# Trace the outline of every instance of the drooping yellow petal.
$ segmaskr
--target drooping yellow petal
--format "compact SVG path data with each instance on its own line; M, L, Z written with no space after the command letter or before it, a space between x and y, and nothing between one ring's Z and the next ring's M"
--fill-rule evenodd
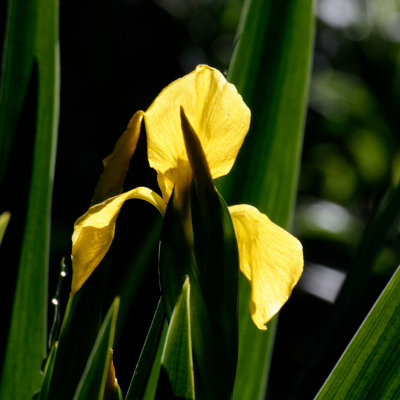
M173 82L160 93L144 115L147 134L149 163L159 174L164 175L171 181L177 183L177 171L180 159L185 164L188 160L184 144L181 126L180 107L184 107L185 113L200 141L208 162L213 179L229 173L248 130L250 122L250 111L237 91L234 85L228 83L222 74L217 70L205 65L200 65L191 73Z
M293 288L298 281L303 269L303 256L301 243L287 231L270 221L268 217L260 212L254 207L247 205L236 205L229 208L238 242L240 265L241 270L250 282L251 286L250 311L253 321L258 328L265 330L265 325L279 310L289 297Z
M72 238L72 261L73 273L71 289L71 295L78 291L99 264L107 252L112 242L114 236L116 219L124 202L130 199L139 199L147 201L158 209L163 216L165 214L166 204L158 194L146 187L139 187L114 197L110 198L103 202L90 207L88 211L75 222Z
M92 200L92 204L99 203L109 198L121 193L123 189L123 185L130 162L139 138L141 124L143 117L143 111L137 111L131 119L125 131L118 140L115 145L112 153L103 160L104 169L97 186Z

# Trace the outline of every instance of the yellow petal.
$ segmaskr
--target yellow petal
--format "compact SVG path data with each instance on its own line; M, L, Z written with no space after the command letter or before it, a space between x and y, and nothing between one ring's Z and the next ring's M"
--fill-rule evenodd
M71 295L78 291L99 264L107 252L112 242L114 236L116 219L124 202L130 199L139 199L147 201L158 209L163 216L165 213L166 205L163 199L156 193L145 187L139 187L114 197L110 198L103 202L90 207L88 211L75 222L72 238L72 261L73 273L71 289Z
M186 165L188 160L185 148L181 126L180 107L184 107L185 113L200 141L208 162L213 179L228 173L232 167L249 127L250 121L250 111L237 91L234 85L228 83L222 74L217 70L201 64L194 71L170 84L157 97L144 115L148 142L148 157L150 166L173 182L177 183L177 173L179 161Z
M158 185L161 191L163 198L164 199L167 204L172 193L174 186L174 182L172 181L164 175L160 174L157 174L157 179Z
M254 207L247 205L236 205L229 208L232 218L238 243L240 263L240 268L251 284L250 310L253 321L258 328L265 330L265 325L279 310L289 297L293 288L298 281L303 269L303 256L301 243L289 233L269 220L267 216L261 213Z
M106 199L121 193L123 189L123 185L130 162L139 138L141 124L143 117L143 111L137 111L131 119L125 131L115 144L113 152L103 160L104 169L97 186L92 200L92 204L100 203Z
M0 215L0 245L2 241L2 240L6 230L8 224L11 216L11 213L7 211L6 211L1 214Z

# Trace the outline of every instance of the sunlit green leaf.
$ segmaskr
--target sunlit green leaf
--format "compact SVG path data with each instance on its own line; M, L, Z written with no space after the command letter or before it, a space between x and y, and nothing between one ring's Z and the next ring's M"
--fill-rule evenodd
M48 392L53 369L54 365L55 356L56 356L58 342L55 342L51 349L49 356L46 362L46 365L44 371L44 376L42 385L38 399L39 400L44 400L48 399Z
M0 384L0 398L29 398L39 389L41 382L40 366L46 353L47 317L47 284L48 254L50 230L50 204L55 154L56 137L58 118L59 63L58 58L58 0L14 0L8 2L8 14L0 106L0 184L3 180L11 148L15 148L14 153L18 154L18 147L22 144L15 141L15 131L21 122L22 108L31 107L27 110L32 116L33 126L27 127L26 136L33 132L34 138L24 137L29 142L33 142L32 165L27 168L31 173L27 210L21 210L21 215L26 215L26 219L21 247L17 284L6 352Z
M306 109L313 40L313 23L312 0L283 2L256 0L247 0L244 6L237 36L238 42L231 62L228 79L237 86L238 90L252 111L251 127L231 173L222 179L219 186L220 191L229 204L246 203L256 206L270 217L272 221L286 228L290 226L295 198L303 134L304 117ZM252 322L248 310L250 287L243 276L241 280L239 322L239 358L237 378L235 384L234 399L258 399L263 398L266 385L275 327L274 320L268 324L267 332L259 332Z
M111 351L113 344L116 323L119 305L119 298L116 298L110 308L100 330L92 351L88 359L86 367L73 398L75 400L103 399L108 375L112 359Z
M173 397L183 399L194 399L194 377L192 353L191 325L190 304L190 281L187 276L171 316L168 329L161 360L161 369L157 393L157 398L161 398Z
M364 232L357 249L344 283L337 298L333 309L316 346L312 357L309 361L308 367L304 375L304 382L313 375L314 371L318 370L319 364L326 354L339 343L343 342L345 336L348 332L345 329L354 318L354 310L357 304L361 302L365 297L368 280L375 261L386 244L395 237L400 223L400 183L397 186L389 188Z
M154 360L147 383L143 397L143 400L152 400L155 398L161 366L161 360L162 354L167 332L168 327L166 321L163 326L159 342L154 359ZM134 397L135 399L139 397Z
M116 384L113 395L110 400L123 400L123 397L122 392L118 384L117 386Z
M400 344L399 340L400 322L400 267L396 272L366 318L317 396L315 400L340 399L396 399L400 392L400 365L398 361L400 357Z

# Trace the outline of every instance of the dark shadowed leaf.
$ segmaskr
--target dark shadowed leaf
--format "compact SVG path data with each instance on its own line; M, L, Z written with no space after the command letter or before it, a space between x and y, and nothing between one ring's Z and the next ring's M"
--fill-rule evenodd
M49 398L56 398L59 400L69 400L73 397L87 363L88 358L92 350L103 320L102 305L104 293L104 289L107 279L107 263L105 262L99 266L82 287L74 296L70 297L64 317L58 341L58 350L53 370L53 374L49 390ZM84 336L81 332L85 332Z
M149 383L149 379L152 367L155 362L157 350L160 342L163 326L164 326L165 316L164 306L160 298L155 314L140 355L126 396L126 400L139 400L143 398L143 394L146 388L146 384ZM160 346L164 343L163 339Z

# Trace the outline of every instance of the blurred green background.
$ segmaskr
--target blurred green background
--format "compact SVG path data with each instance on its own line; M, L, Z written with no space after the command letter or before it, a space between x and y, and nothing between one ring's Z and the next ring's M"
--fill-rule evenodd
M306 262L304 276L280 315L269 385L269 399L310 399L320 387L387 281L400 261L399 236L383 250L356 292L333 341L329 342L328 351L321 353L325 338L327 320L365 227L388 186L400 179L400 74L400 0L319 0L315 5L317 24L314 59L298 197L293 231L303 243ZM61 257L65 256L69 267L70 240L74 220L86 211L102 168L101 161L110 151L136 109L146 109L164 86L203 62L227 72L235 40L235 34L242 5L241 0L79 0L60 3L61 103L58 147L53 197L50 275L50 294L55 292ZM129 202L118 220L116 239L107 260L111 285L114 289L104 304L131 284L132 296L121 305L122 321L117 336L114 359L120 386L126 389L158 299L157 257L158 215L151 207L140 202ZM24 220L18 212L26 201L23 182L29 179L29 143L20 143L0 198L1 210L10 210L14 218ZM138 148L130 168L125 188L143 185L156 188L155 173L147 166L145 136L141 135ZM124 283L120 280L136 261L132 254L152 251L154 262L146 273L145 282L133 297L139 278L132 272ZM7 322L11 305L14 271L9 271L11 283L2 289L1 296ZM1 251L11 257L19 251L8 244L20 234L18 224L7 232ZM1 34L4 34L5 0L1 4ZM61 302L66 303L69 283L65 283ZM145 245L148 234L155 238L150 245ZM0 329L2 338L7 331L5 326Z

